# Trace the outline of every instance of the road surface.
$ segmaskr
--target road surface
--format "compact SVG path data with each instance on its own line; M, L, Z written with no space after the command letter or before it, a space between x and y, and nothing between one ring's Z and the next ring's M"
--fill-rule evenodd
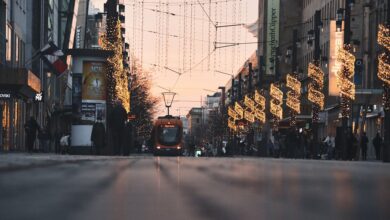
M372 162L353 162L248 158L199 158L142 156L124 157L108 157L7 154L0 156L0 220L23 219L143 219L219 219L223 220L238 219L390 219L390 165Z

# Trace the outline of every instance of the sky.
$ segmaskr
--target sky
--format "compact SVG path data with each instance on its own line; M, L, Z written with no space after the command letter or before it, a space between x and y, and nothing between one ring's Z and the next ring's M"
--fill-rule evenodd
M215 72L217 71L235 75L244 62L256 51L256 39L247 30L243 24L251 24L257 20L258 0L252 0L131 0L124 0L126 13L126 35L127 41L130 45L131 52L142 64L143 68L150 72L153 81L152 94L161 100L157 116L167 114L161 93L168 90L177 93L175 100L169 112L174 115L185 116L192 107L200 107L206 96L218 91L218 87L226 85L231 76ZM93 5L102 10L105 0L91 0ZM243 43L237 46L219 47L230 45L222 43ZM237 26L222 27L233 24Z

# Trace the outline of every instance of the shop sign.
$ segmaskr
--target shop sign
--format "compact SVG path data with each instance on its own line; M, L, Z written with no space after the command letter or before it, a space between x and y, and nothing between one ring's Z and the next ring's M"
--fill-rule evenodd
M337 74L341 68L342 64L337 58L341 47L342 48L344 44L344 31L336 32L336 21L334 20L330 21L330 22L330 26L329 55L329 88L328 88L330 97L331 96L339 96L340 94L340 90L337 85Z
M11 99L12 95L11 93L7 92L0 92L0 99Z
M36 93L34 99L34 101L38 102L42 102L43 100L43 91L39 92L41 93Z
M30 71L28 71L28 77L27 82L28 86L34 90L36 92L40 92L41 90L41 81L35 74Z
M266 74L269 75L275 75L275 60L277 56L277 49L279 46L279 32L280 10L280 0L269 0L267 3L267 23L266 46L266 70L267 68Z

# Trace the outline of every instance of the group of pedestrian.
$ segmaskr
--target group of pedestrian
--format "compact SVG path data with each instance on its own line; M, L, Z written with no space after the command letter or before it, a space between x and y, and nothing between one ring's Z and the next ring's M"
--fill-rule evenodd
M133 139L133 133L132 124L128 120L126 111L120 102L116 102L113 108L108 121L108 128L111 132L106 132L106 129L101 117L98 117L92 128L91 139L92 144L91 153L98 155L102 154L103 149L107 146L107 139L108 137L111 141L113 151L112 154L115 155L129 155L132 147L134 144L132 143Z

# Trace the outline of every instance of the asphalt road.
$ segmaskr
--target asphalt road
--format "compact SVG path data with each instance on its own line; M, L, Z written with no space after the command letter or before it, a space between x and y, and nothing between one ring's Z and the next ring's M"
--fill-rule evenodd
M60 156L41 158L36 156L33 164L21 156L20 163L4 162L8 156L0 157L0 191L0 220L23 219L175 219L219 219L223 220L238 219L390 219L390 165L371 162L352 162L242 158L198 158L141 156L128 158L102 157L68 157L64 160Z

